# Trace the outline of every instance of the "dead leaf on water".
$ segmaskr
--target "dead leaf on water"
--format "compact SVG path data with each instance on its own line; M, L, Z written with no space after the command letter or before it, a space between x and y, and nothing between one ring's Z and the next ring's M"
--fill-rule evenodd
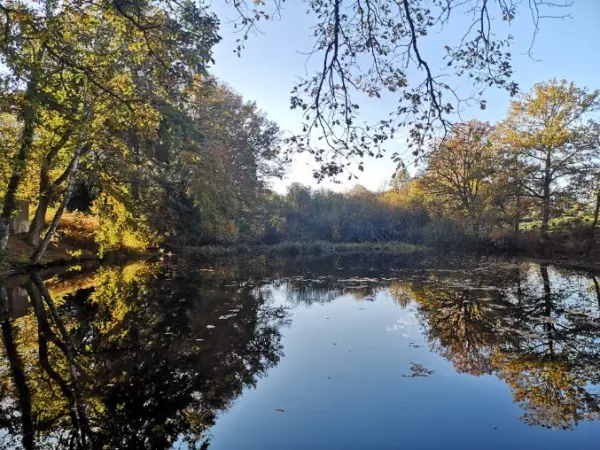
M412 372L409 374L403 374L402 377L426 377L433 374L435 372L432 370L430 370L426 368L422 365L417 363L411 362L410 371Z
M230 313L232 314L223 315L219 317L219 320L226 320L236 316L238 314L236 313Z

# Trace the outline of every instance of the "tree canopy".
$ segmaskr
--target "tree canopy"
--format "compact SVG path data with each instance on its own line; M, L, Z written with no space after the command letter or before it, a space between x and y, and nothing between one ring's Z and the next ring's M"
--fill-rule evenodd
M515 0L490 0L455 2L448 0L404 0L392 2L385 0L306 0L302 2L313 25L310 56L315 62L315 69L299 79L292 89L291 107L301 109L303 116L303 132L289 140L295 148L312 153L321 166L314 176L320 178L339 174L355 161L361 170L364 156L381 156L386 141L395 136L400 128L409 128L408 144L418 155L435 135L451 130L457 112L467 107L486 108L485 88L498 87L515 96L519 88L513 77L512 61L514 40L506 26L519 16L527 16L531 21L531 35L518 37L531 41L530 53L542 19L568 16L569 2L537 0L526 2ZM262 20L277 19L286 20L286 0L227 0L237 14L236 28L242 32L237 49L240 53L245 42L259 26ZM360 103L367 98L379 98L384 95L397 101L397 105L376 123L366 123L360 116ZM438 55L425 54L423 44L429 34L438 33L446 28L453 30ZM459 77L467 77L473 88L468 92L458 92L453 85Z

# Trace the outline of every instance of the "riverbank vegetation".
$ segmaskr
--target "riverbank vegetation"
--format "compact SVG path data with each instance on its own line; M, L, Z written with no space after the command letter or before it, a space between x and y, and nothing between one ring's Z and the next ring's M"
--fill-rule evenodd
M165 162L153 158L154 144L146 140L145 160L120 160L84 159L66 206L64 196L51 197L47 204L41 203L38 170L44 171L44 161L29 161L35 168L23 178L20 197L38 205L29 234L18 239L17 261L27 261L26 253L41 243L41 225L35 222L41 207L50 226L60 212L62 221L53 236L53 248L62 248L70 257L167 247L182 254L238 253L259 245L263 250L293 254L340 250L343 245L361 244L361 248L396 242L411 248L432 247L538 251L550 247L567 253L588 254L594 250L599 209L598 172L599 128L591 119L599 104L598 93L579 88L561 80L537 84L532 92L512 103L506 119L496 125L474 121L456 124L451 132L420 159L418 168L411 176L404 166L376 193L359 186L343 193L292 184L284 195L269 190L269 178L284 175L287 160L280 154L280 134L276 124L268 120L253 103L247 103L230 89L210 79L199 88L188 117L184 115L175 135L163 123L161 131L178 143L173 156L165 149ZM180 130L186 126L203 136L197 147ZM209 245L204 250L194 251L196 247ZM200 123L193 117L204 117Z
M15 263L36 265L60 254L73 257L164 249L175 252L206 245L245 246L311 242L345 244L399 242L398 246L462 248L530 249L554 247L576 253L593 251L600 204L599 157L598 93L561 81L542 82L512 103L505 119L496 125L479 122L451 123L445 115L453 108L439 102L442 88L428 73L422 97L413 97L411 114L428 111L428 120L382 123L368 139L355 125L357 105L348 102L351 88L376 97L383 91L408 93L403 73L393 71L397 87L366 77L337 97L334 81L352 67L330 54L329 33L320 36L329 66L294 91L291 105L304 111L305 137L285 135L254 103L244 100L235 90L211 76L212 49L219 40L219 18L207 7L167 1L154 4L120 3L2 3L0 121L0 191L3 198L0 220L0 251ZM284 177L295 152L311 152L320 167L314 174L317 179L341 174L363 157L380 155L384 144L400 126L412 127L409 149L415 155L400 161L396 175L381 174L382 189L376 193L359 186L342 193L293 184L284 195L270 190L272 179ZM508 54L491 59L490 48L449 49L451 59L466 64L459 72L473 74L477 83L498 85L516 94L516 85L509 83ZM342 32L355 26L339 15L339 2L320 2L319 12L335 21L344 46L360 38ZM11 236L11 223L20 201L31 206L28 234ZM405 4L398 18L427 28L429 14ZM262 13L234 2L246 31ZM384 49L375 45L371 52L384 71L392 71ZM417 45L414 27L402 27L396 39ZM315 148L315 130L329 123L331 133L322 135L323 147ZM320 79L334 80L322 90L311 90ZM442 123L446 133L435 133L433 122ZM482 77L481 70L494 75L493 80ZM408 163L417 162L416 170L407 170ZM316 29L330 29L324 21ZM488 58L475 64L481 54ZM328 104L332 115L323 113Z

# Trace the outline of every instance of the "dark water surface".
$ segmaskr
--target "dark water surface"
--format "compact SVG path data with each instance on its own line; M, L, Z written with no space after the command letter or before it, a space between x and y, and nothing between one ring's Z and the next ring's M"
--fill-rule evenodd
M0 448L78 449L87 448L126 449L207 448L214 449L596 449L600 447L600 282L593 272L522 261L472 259L449 261L433 258L345 255L333 257L287 260L225 260L205 266L140 262L88 272L71 271L49 278L43 274L3 281L0 291L2 341L0 345Z

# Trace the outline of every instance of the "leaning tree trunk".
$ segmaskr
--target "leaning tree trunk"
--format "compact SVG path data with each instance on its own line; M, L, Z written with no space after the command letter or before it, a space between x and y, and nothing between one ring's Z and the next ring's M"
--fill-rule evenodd
M34 72L29 82L25 93L23 105L21 111L21 116L23 123L19 149L13 160L12 169L12 173L4 196L4 200L2 210L0 214L0 252L4 251L8 244L8 240L10 233L10 222L13 214L16 208L16 195L25 171L27 159L31 149L34 138L34 134L37 112L37 105L36 101L37 89L37 77Z
M71 168L69 165L65 170L60 177L58 177L51 185L49 178L47 168L42 168L40 176L40 186L38 204L27 237L29 244L36 247L40 244L40 236L46 224L46 216L53 194L58 186L68 179Z
M42 162L40 170L40 177L38 203L27 237L29 244L35 247L39 246L40 236L45 226L45 220L47 211L50 204L53 192L68 176L68 168L52 184L50 181L49 171L52 164L58 153L68 142L73 132L73 127L69 127L65 132L57 143L49 149Z
M78 144L75 154L72 159L68 169L68 181L67 188L62 201L54 216L52 221L42 240L31 257L31 264L38 264L41 258L45 252L50 241L56 231L63 213L72 195L75 182L75 176L77 172L79 159L82 151L82 146Z

